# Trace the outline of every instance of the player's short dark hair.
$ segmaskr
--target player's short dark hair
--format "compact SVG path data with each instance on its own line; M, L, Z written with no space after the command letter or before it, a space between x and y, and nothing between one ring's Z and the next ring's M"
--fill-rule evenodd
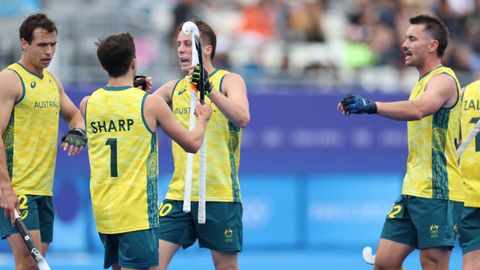
M444 23L438 18L430 15L423 14L410 18L409 22L413 25L414 24L421 24L425 26L425 30L431 33L432 37L439 42L437 50L437 55L441 58L444 54L448 44L449 33L448 29Z
M212 46L212 50L211 57L212 61L214 59L217 41L216 33L214 31L208 24L203 21L199 20L194 20L194 22L197 26L199 30L201 36L202 42L204 42L207 44Z
M114 35L108 36L107 38L101 39L95 43L97 46L97 55L103 68L107 71L110 77L116 78L126 74L130 66L131 62L135 56L135 46L133 36L129 33L122 33Z
M46 14L42 13L37 13L29 16L24 20L19 29L19 33L20 39L24 39L26 41L31 44L33 37L33 33L35 29L40 28L44 29L50 33L58 33L57 27L53 21L48 18Z
M201 37L202 43L203 44L211 45L212 47L212 52L210 58L210 59L214 59L217 41L216 33L214 31L208 24L201 20L197 19L190 20L195 23L198 28ZM181 31L183 24L183 23L179 25L177 33Z

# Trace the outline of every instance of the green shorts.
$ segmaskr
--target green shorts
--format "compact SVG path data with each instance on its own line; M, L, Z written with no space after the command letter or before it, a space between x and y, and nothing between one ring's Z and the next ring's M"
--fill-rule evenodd
M463 203L439 199L427 199L405 195L401 195L387 215L382 232L381 238L390 240L408 245L419 249L423 249L435 247L442 247L453 248L455 239L457 224L460 220L463 207Z
M44 243L51 243L53 239L53 232L54 214L52 196L23 195L18 195L20 211L20 215L27 228L31 231L36 230L40 230L41 240ZM10 218L5 218L3 211L0 211L0 237L3 239L14 233L19 233L18 229L14 226L11 225Z
M106 269L117 263L123 268L146 268L158 265L158 241L157 228L144 230L115 234L107 234L99 233L100 238L105 248L104 267Z
M464 207L463 213L462 215L462 219L459 224L458 228L459 236L458 240L463 253L464 254L480 249L480 208L468 207Z
M160 220L159 227L159 238L163 240L177 244L181 246L185 249L192 245L198 239L200 248L202 247L221 252L241 252L243 245L242 204L237 202L206 202L206 224L198 224L198 202L192 202L190 214L182 211L183 205L183 201L164 200L159 209Z

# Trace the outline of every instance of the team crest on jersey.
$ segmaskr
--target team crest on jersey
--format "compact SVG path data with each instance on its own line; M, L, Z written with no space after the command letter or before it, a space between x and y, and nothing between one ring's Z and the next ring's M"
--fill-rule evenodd
M438 238L439 236L439 225L433 224L432 224L429 229L431 236L431 238Z
M226 228L224 232L225 242L229 243L232 242L233 242L233 230L229 228L227 228L227 230Z
M433 145L434 150L438 151L443 152L444 147L446 143L447 135L447 133L445 129L441 128L433 128Z
M12 125L8 125L3 135L3 139L4 143L6 149L10 149L13 148L14 136L14 132L13 127Z
M234 124L230 122L229 123L229 132L230 130L228 144L229 150L233 151L237 149L239 145L240 140L239 139L239 134L240 128L238 127Z
M36 82L33 78L30 82L30 86L31 88L35 88L36 86Z
M157 153L155 152L151 152L147 160L147 177L150 179L157 179L157 170L158 166L157 157Z

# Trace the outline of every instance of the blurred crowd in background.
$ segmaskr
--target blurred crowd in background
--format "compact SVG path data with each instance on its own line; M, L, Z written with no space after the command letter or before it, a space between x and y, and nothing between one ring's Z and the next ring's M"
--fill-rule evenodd
M175 49L176 27L179 23L194 18L199 18L212 25L218 36L216 59L217 67L229 68L242 74L248 82L301 83L311 83L326 86L359 85L373 90L394 91L404 88L408 91L415 80L416 72L404 67L401 46L411 17L421 13L435 14L445 22L451 33L451 39L443 64L453 67L458 73L463 86L480 76L480 0L242 0L120 0L116 1L100 0L12 0L0 2L0 23L3 32L0 38L0 66L17 60L20 54L17 29L21 21L36 6L53 18L59 26L59 41L57 56L52 67L64 80L86 82L103 81L106 75L99 67L95 52L94 41L111 33L129 31L135 35L141 72L151 74L155 81L161 82L179 76Z

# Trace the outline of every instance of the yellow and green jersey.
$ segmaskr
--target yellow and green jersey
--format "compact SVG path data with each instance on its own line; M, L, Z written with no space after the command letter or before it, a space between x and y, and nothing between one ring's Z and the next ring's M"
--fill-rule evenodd
M460 128L460 119L461 103L457 101L451 108L442 108L433 114L425 117L420 120L408 122L408 140L409 154L407 164L406 174L404 180L402 194L425 198L446 199L463 202L464 196L462 178L457 161L455 143L459 136ZM441 66L431 71L418 80L411 93L409 100L416 100L426 89L429 79L438 74L446 74L450 76L455 80L457 87L458 101L460 98L459 90L460 86L455 74L450 68ZM428 91L435 91L435 89L428 89Z
M2 136L5 144L7 159L7 167L15 192L19 195L23 194L47 196L51 196L53 184L57 150L60 106L60 93L56 82L51 73L44 69L42 77L32 73L19 63L14 63L5 69L15 71L22 83L22 94L15 104L7 127Z
M240 202L241 200L238 172L240 155L240 148L242 133L241 129L237 126L229 121L208 97L205 97L205 102L209 102L213 110L211 118L207 126L206 133L206 201L229 202ZM184 185L185 181L187 153L177 144L173 141L172 148L175 170L165 199L176 200L184 200ZM176 119L187 129L190 117L190 97L191 93L188 76L177 82L172 92L172 109ZM199 153L194 155L192 176L192 201L198 201L199 159ZM224 77L228 72L224 70L217 70L209 75L209 80L216 89L222 90L222 81Z
M90 190L93 210L98 232L106 234L113 234L154 228L158 227L157 184L158 170L157 137L156 131L151 131L145 121L143 110L144 102L147 95L144 91L130 86L120 87L107 87L96 90L89 98L86 107L85 118L89 146L88 150L91 174Z
M465 189L465 206L480 208L480 134L477 135L465 150L461 156L460 167L462 173ZM462 103L461 128L462 139L465 140L470 133L477 122L480 118L480 81L475 81L464 88Z

